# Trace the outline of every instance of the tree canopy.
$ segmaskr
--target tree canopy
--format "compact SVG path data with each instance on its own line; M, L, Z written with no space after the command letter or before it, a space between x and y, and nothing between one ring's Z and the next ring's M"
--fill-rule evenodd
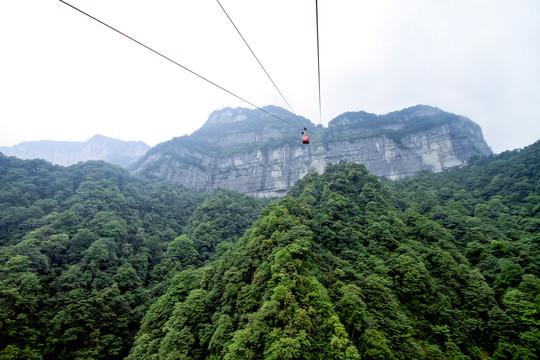
M473 160L469 165L437 174L427 173L392 183L369 174L364 165L341 163L328 166L323 174L309 173L280 201L258 200L223 189L210 194L193 192L170 184L137 178L117 167L101 162L80 163L64 169L39 160L26 161L0 156L0 359L439 359L538 359L540 355L540 171L540 142L525 149Z

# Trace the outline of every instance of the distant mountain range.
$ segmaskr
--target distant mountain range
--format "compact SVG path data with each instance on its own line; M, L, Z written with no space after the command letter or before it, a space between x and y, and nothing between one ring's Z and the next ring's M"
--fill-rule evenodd
M107 137L99 134L94 136L85 142L63 141L54 141L48 140L24 142L11 147L0 147L0 152L8 156L14 156L23 159L28 159L41 158L56 164L66 166L74 164L81 161L96 160L101 160L124 167L126 167L144 155L150 146L141 141L124 141Z

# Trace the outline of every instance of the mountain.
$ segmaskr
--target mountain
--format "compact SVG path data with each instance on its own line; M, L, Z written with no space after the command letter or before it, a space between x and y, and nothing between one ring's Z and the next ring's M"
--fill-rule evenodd
M463 116L455 115L430 106L420 105L383 115L377 115L364 112L351 112L340 115L330 122L328 128L317 127L306 119L299 117L283 109L272 106L264 109L278 116L280 120L261 111L241 108L228 108L213 112L203 127L191 135L172 139L153 148L130 167L131 171L141 173L149 177L161 178L190 188L209 191L222 187L257 197L281 197L300 179L310 172L322 173L327 164L348 161L363 164L375 175L391 179L399 179L425 170L439 172L450 167L465 165L472 157L488 155L492 153L485 141L479 126ZM303 145L300 140L300 134L304 125L311 136L311 144Z
M268 201L222 189L211 194L190 191L166 182L150 182L133 176L118 166L100 161L90 161L62 167L40 159L26 160L0 155L0 359L64 359L85 358L120 359L127 355L147 302L161 294L177 271L202 264L221 242L237 240L255 220ZM101 351L94 347L99 343L103 344ZM188 235L197 241L185 240Z
M471 165L441 174L426 173L403 182L397 181L387 187L361 165L352 163L330 164L322 175L313 173L298 182L286 198L264 210L258 220L235 245L222 249L214 260L198 270L191 269L178 273L167 290L149 309L143 319L128 359L287 359L291 360L310 359L537 359L540 354L540 310L539 230L540 171L538 143L520 152L509 152L497 157L485 158Z
M107 137L99 134L94 136L85 142L57 141L46 140L40 141L23 142L12 147L0 147L0 152L8 156L15 156L22 159L32 159L37 158L44 159L58 165L66 166L74 164L81 161L96 160L101 160L125 167L132 163L144 154L150 147L142 141L124 141Z
M328 166L322 174L311 173L296 183L283 200L258 199L221 188L212 193L198 192L163 181L130 175L125 169L98 160L62 167L43 160L26 160L0 155L0 359L207 359L311 360L320 359L429 359L514 360L540 358L540 141L524 149L471 159L469 164L439 173L426 172L396 181L379 179L360 164L342 162Z

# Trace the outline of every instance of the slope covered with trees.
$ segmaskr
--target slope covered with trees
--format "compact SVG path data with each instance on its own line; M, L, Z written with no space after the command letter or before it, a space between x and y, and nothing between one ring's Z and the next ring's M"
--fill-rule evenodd
M195 193L167 184L133 178L118 168L102 163L88 163L60 169L47 163L0 157L0 359L338 359L538 359L540 355L540 171L540 142L525 149L475 160L467 166L437 174L428 173L395 182L378 180L361 165L342 163L328 166L324 174L311 173L298 182L286 198L272 204L224 190L211 194Z
M0 155L0 359L120 359L126 356L147 306L167 288L174 273L183 269L201 266L208 258L218 242L235 241L257 217L265 202L225 190L219 190L212 194L197 193L163 182L151 182L133 177L119 167L102 162L88 162L65 168L39 160L25 161Z
M167 291L146 313L128 359L487 359L537 359L540 351L539 311L540 289L538 254L539 143L526 149L480 160L467 167L436 175L432 174L384 185L358 164L341 164L329 166L323 175L311 174L300 181L287 198L265 210L260 218L236 244L222 248L217 259L203 268L178 273Z

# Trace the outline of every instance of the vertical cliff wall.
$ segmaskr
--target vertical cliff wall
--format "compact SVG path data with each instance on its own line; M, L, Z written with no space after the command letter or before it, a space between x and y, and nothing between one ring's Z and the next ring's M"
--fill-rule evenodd
M150 150L132 169L147 176L163 178L186 187L208 191L222 187L258 197L284 196L296 181L312 171L321 173L327 164L342 161L362 163L375 175L395 179L413 175L424 170L438 172L450 167L464 165L472 157L490 155L491 151L483 138L480 127L467 118L445 112L439 109L427 106L417 106L384 115L376 115L363 112L345 113L332 120L327 128L318 128L305 119L296 119L294 115L281 108L269 107L269 111L276 114L291 124L302 123L308 128L312 140L309 145L302 145L300 138L300 124L298 129L257 110L241 109L227 109L213 113L205 125L192 135L173 139Z

